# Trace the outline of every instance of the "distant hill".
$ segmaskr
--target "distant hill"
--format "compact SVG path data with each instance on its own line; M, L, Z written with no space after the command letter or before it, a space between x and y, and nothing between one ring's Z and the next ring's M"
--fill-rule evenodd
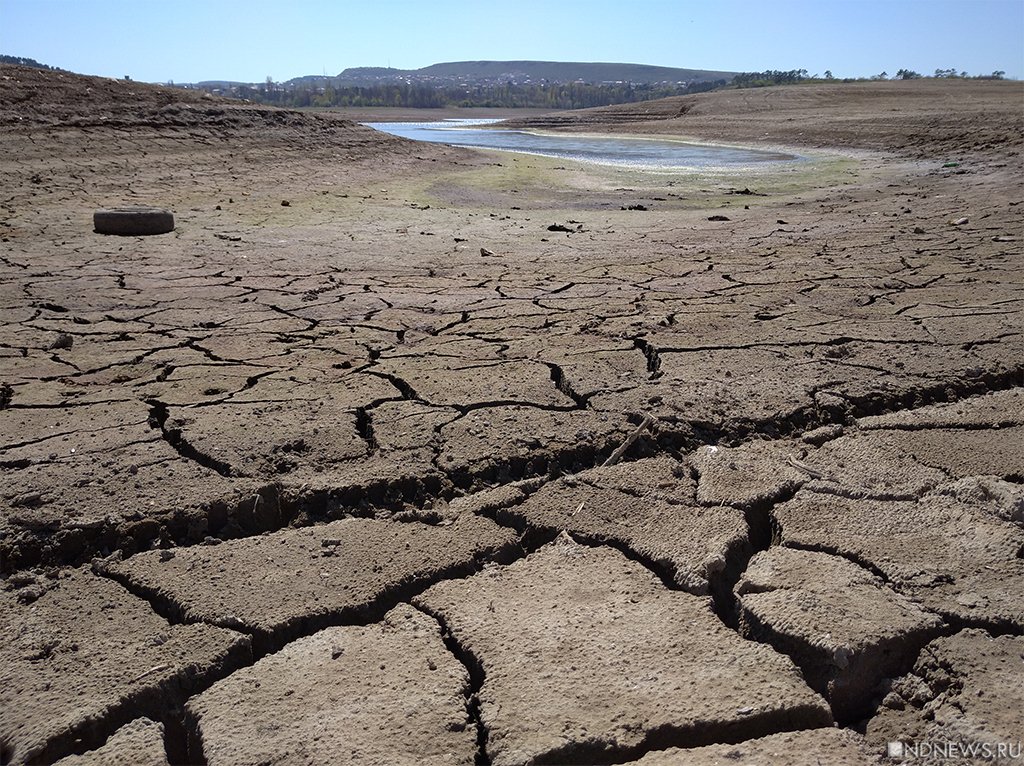
M383 107L428 108L459 107L573 109L647 100L726 87L737 73L634 64L533 61L466 61L438 63L412 71L378 66L349 68L335 76L307 75L280 82L268 81L248 84L209 80L193 85L219 96L235 97L266 104L291 107Z
M730 79L736 72L728 72L666 67L638 64L519 61L477 61L473 62L456 62L435 64L418 70L421 74L440 76L473 77L499 77L508 74L518 74L535 79L543 79L553 82L568 82L580 80L587 82L631 82L636 83L687 82L724 79Z
M490 83L500 81L520 84L530 82L568 83L572 82L601 83L629 82L634 84L689 83L731 79L737 72L678 68L636 64L533 61L466 61L440 63L414 70L406 70L376 67L348 68L333 79L340 85L379 84L390 81Z
M345 80L358 80L366 78L372 78L376 79L385 78L396 78L406 77L413 74L417 74L420 70L405 70L392 68L378 67L353 67L344 70L335 78ZM309 79L309 76L301 78L295 78L300 80Z

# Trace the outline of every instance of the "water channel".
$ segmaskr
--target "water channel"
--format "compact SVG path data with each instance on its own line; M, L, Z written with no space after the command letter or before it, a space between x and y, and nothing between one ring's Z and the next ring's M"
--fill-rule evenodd
M762 150L691 143L663 138L642 138L544 133L518 130L505 130L486 127L501 120L459 119L433 122L413 122L363 123L369 127L413 140L541 155L556 158L640 169L662 170L742 168L765 163L793 162L801 159L794 155Z

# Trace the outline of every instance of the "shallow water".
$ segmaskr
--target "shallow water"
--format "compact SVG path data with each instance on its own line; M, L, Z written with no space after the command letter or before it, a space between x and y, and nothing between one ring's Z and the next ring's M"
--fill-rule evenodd
M643 169L686 169L737 168L766 163L798 161L798 157L788 154L750 149L715 146L660 139L545 134L523 131L480 128L500 120L448 120L437 122L365 123L368 127L414 140L533 154L593 163Z

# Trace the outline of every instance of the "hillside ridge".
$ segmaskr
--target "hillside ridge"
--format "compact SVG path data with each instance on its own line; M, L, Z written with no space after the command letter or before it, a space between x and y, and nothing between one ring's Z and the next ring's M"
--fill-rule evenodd
M526 60L508 61L485 61L442 62L418 69L406 70L375 67L359 67L346 69L335 78L340 81L399 79L408 77L469 79L492 80L496 79L529 80L537 79L555 82L571 82L580 80L588 82L631 82L635 83L680 82L697 82L720 79L731 79L735 72L626 63L596 62L563 62Z

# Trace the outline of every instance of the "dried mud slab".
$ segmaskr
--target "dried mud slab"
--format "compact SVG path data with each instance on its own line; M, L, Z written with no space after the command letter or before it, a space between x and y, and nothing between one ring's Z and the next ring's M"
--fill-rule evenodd
M408 605L399 605L380 622L366 627L332 627L298 641L221 681L188 702L186 714L193 760L201 753L210 766L260 763L457 765L472 766L477 751L476 730L468 714L469 674L444 646L437 621Z
M316 402L304 401L224 404L192 409L173 408L166 425L177 433L223 473L235 476L249 476L267 480L298 474L302 476L326 471L334 464L366 457L368 445L357 429L357 417L353 408L345 410L346 403L325 396Z
M995 638L980 630L967 630L952 636L937 639L925 647L911 672L892 682L892 691L888 694L878 715L868 723L867 739L881 749L891 742L939 744L949 742L978 747L989 745L992 755L997 756L999 744L1015 748L996 758L978 758L977 762L1013 763L1021 757L1021 734L1024 730L1024 685L1020 682L1024 671L1024 637L1004 635Z
M552 470L573 471L591 467L602 453L609 453L632 429L624 413L601 413L588 410L550 410L511 404L472 411L439 429L437 466L461 486L473 486L480 481L506 482L520 479L526 474L545 474Z
M599 411L650 412L716 429L757 426L796 417L804 410L813 406L813 389L821 383L814 371L804 368L795 373L788 369L798 360L785 352L760 349L731 348L710 350L695 350L682 353L659 351L659 377L636 386L592 397L591 405Z
M892 441L897 448L914 455L919 462L928 466L933 466L954 478L976 475L995 475L1020 481L1024 479L1024 425L986 430L939 429L916 431L903 431L892 434Z
M488 733L487 752L495 766L544 762L581 762L638 756L643 750L686 743L696 745L718 740L734 741L782 730L829 725L832 719L824 700L811 691L789 659L760 644L743 641L716 618L703 598L666 590L648 570L607 548L584 548L564 536L525 559L503 568L492 568L465 580L439 583L413 601L439 618L484 679L479 694L482 723Z
M649 378L650 372L647 360L633 342L575 334L550 339L549 343L539 346L529 338L511 343L509 353L519 352L545 362L560 376L561 385L574 393L577 398L586 400L598 394L605 393L627 386L637 385Z
M265 374L256 385L227 402L196 407L171 407L165 428L180 436L193 450L223 473L236 476L250 476L265 480L301 481L368 456L374 446L361 422L368 405L399 398L400 392L387 380L369 375L340 375L327 364L310 359L309 368L287 375L280 373Z
M982 475L1018 481L1024 474L1024 397L1016 389L971 398L960 402L935 405L857 420L854 427L827 439L818 449L812 450L796 463L788 457L781 460L801 472L809 489L855 498L882 500L915 500L953 480L968 480Z
M448 407L437 407L416 400L385 401L372 409L373 436L380 450L387 451L399 451L404 452L428 448L436 442L439 428L460 416L458 410Z
M170 705L251 659L249 638L233 631L207 625L173 625L152 611L149 604L129 593L118 584L83 570L65 570L55 577L40 577L34 582L19 578L17 589L0 592L0 739L8 750L12 764L57 759L83 743L100 742L117 727L141 713L156 717Z
M634 766L725 766L734 764L745 766L823 766L865 766L882 763L881 759L873 754L863 737L849 730L829 728L780 733L749 740L733 745L712 745L688 749L673 748L650 753L639 760L630 762Z
M704 446L686 456L686 463L695 471L697 478L696 501L705 506L726 505L747 509L761 507L791 495L807 480L807 476L788 463L787 459L797 452L796 444L754 441L735 447Z
M999 519L1024 525L1024 486L1006 481L996 476L972 476L939 487L935 492L948 495L962 503L986 510Z
M184 536L202 540L212 514L227 515L243 496L254 497L256 485L234 482L180 455L149 422L149 410L143 403L128 401L55 409L0 411L0 427L3 433L0 460L5 473L0 493L0 557L4 571L45 561L74 561L92 552L121 547L131 550L148 547L168 525Z
M967 505L942 492L934 492L914 501L856 500L804 488L793 499L773 509L783 545L838 554L854 560L885 579L890 586L928 608L954 620L1020 630L1024 627L1024 559L1019 558L1024 542L1024 531L1017 525L1002 521L985 506Z
M104 571L184 620L204 622L251 632L257 649L264 651L333 622L365 616L441 578L469 574L483 562L510 556L517 544L517 535L485 518L466 514L435 524L355 518L205 546L155 551L104 565Z
M676 586L696 595L707 595L715 584L724 577L730 564L750 554L749 530L742 511L725 506L703 507L694 501L695 483L685 466L670 458L660 457L592 469L550 482L523 502L498 512L498 519L549 534L563 530L593 543L610 544L625 551L674 582Z
M741 633L750 639L765 641L794 659L803 670L809 683L828 698L837 720L856 721L875 708L875 688L882 679L907 668L917 652L942 626L942 620L887 587L882 580L858 565L837 556L776 546L754 556L735 588L739 607Z
M459 407L494 406L500 404L531 404L541 407L572 409L575 405L574 401L555 387L552 382L550 369L545 365L529 361L466 358L455 360L444 360L428 356L383 358L377 368L380 372L401 379L425 401L435 405Z
M957 479L981 475L993 475L1020 481L1024 476L1024 393L1019 389L1010 389L951 403L934 405L857 420L860 432L827 445L808 462L819 463L830 449L847 450L849 462L854 462L849 445L855 443L875 445L875 457L859 461L869 463L863 468L872 473L915 473L913 481L900 482L905 492L921 494L932 487L936 476ZM835 468L826 466L831 474Z
M1014 426L1024 426L1024 391L1018 388L1005 391L999 391L957 402L906 410L859 419L857 426L862 429L915 430L934 429L991 429Z
M114 733L103 746L79 755L68 756L56 762L53 766L169 766L164 740L164 725L145 718L139 718L123 726Z
M880 500L914 500L947 480L949 476L946 472L923 463L899 443L902 435L889 432L856 432L828 442L801 460L805 477L811 482L808 487L832 492L853 498L870 498Z

